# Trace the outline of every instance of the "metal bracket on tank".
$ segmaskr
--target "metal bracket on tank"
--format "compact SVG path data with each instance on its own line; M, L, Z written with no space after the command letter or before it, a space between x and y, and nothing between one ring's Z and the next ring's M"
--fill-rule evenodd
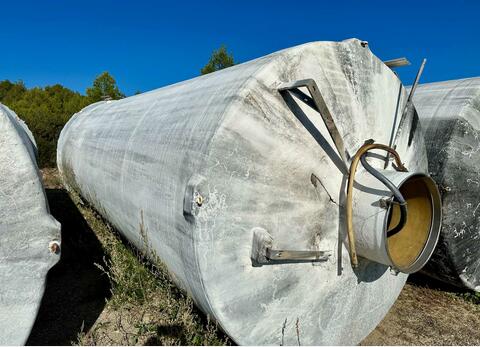
M288 263L315 262L324 262L328 260L331 255L331 251L317 251L283 250L273 249L273 237L264 229L259 227L253 228L253 240L251 258L254 266L271 265L275 264Z
M398 58L390 60L384 61L384 64L391 69L398 67L401 67L411 65L407 58L403 57L399 58Z
M194 223L195 219L198 214L201 207L208 199L206 194L202 192L202 187L205 185L206 179L204 176L198 174L194 174L189 180L186 186L184 194L183 209L183 214L187 221Z
M331 255L329 251L307 251L285 250L278 250L267 248L266 251L266 258L270 261L280 261L284 260L295 261L295 260L302 261L327 261L330 256Z
M280 93L288 91L320 114L329 133L343 162L345 171L348 172L348 166L347 164L350 159L350 156L344 145L343 139L339 132L331 113L327 106L325 101L316 83L313 79L305 79L292 82L282 83L278 88ZM310 94L310 96L299 90L303 87L307 88Z

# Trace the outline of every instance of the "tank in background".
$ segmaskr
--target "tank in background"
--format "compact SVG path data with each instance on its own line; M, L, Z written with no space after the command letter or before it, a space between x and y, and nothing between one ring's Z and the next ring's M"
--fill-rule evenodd
M430 261L423 270L427 274L448 283L480 292L480 129L480 78L463 79L418 85L414 98L414 103L418 111L425 134L430 173L437 182L442 196L443 206L443 216L441 236L436 250Z

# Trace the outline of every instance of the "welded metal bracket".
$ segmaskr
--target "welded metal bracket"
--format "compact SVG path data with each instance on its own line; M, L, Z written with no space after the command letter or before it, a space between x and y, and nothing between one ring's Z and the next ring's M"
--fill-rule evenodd
M332 253L328 251L308 251L286 250L278 250L267 248L266 251L266 256L267 260L272 261L286 261L284 260L293 261L327 261Z
M273 237L263 228L258 227L253 229L253 239L251 256L252 262L254 266L271 265L275 264L288 263L315 262L324 262L328 260L331 255L331 251L316 251L310 250L306 251L294 250L279 250L273 248Z
M411 65L411 63L404 57L400 57L402 58L398 58L390 60L384 61L384 64L391 69L398 67L401 67Z
M289 92L318 112L321 116L342 160L345 165L346 170L348 173L348 161L350 160L350 156L344 145L343 139L339 132L331 113L327 106L325 101L317 86L316 82L312 79L305 79L292 82L282 83L278 88L278 92ZM299 90L303 87L307 88L310 96Z

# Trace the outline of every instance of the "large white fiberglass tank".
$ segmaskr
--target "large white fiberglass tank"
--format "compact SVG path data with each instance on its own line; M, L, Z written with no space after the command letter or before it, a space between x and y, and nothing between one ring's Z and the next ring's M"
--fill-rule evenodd
M47 272L59 260L60 234L60 225L49 213L48 205L36 159L36 146L32 135L25 124L8 108L0 104L0 296L0 345L20 345L26 342L36 318L44 292Z
M425 84L418 86L414 99L425 133L430 172L439 184L443 203L443 215L442 230L438 246L431 260L424 270L428 274L454 285L466 287L480 292L480 78L465 79Z
M405 90L393 72L371 53L366 43L353 39L342 42L314 42L291 48L211 74L121 100L101 102L90 106L75 115L62 130L58 146L58 166L67 188L78 192L138 248L146 249L145 245L165 263L179 286L186 290L205 313L216 319L225 332L238 344L357 344L383 319L400 292L409 273L418 270L429 257L438 237L438 193L427 173L426 151L415 111L395 123L395 115L407 99ZM396 171L390 163L384 171L385 152L372 153L368 160L399 188L410 205L407 223L399 233L387 239L387 229L398 216L397 206L390 204L392 194L360 166L354 187L353 204L353 221L357 238L358 267L352 268L346 235L345 194L350 158L369 138L387 145L393 128L398 135L397 150L409 172Z

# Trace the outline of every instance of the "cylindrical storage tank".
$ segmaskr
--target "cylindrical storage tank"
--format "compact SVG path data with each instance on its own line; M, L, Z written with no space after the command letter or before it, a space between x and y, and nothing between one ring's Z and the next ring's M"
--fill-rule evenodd
M14 112L0 104L0 265L0 345L21 345L26 342L36 318L44 292L47 272L59 260L60 244L60 225L49 213L48 205L36 159L36 146L32 134Z
M432 276L448 283L480 291L480 123L480 78L470 78L468 79L456 80L419 85L415 93L414 99L425 134L430 174L438 181L443 203L443 215L442 230L438 246L432 258L423 271Z
M355 344L361 341L382 319L396 299L407 278L406 272L414 271L424 263L434 247L438 231L438 195L427 173L426 153L416 113L403 123L396 149L409 172L398 172L390 165L383 171L410 201L416 194L407 194L411 184L420 186L419 206L432 214L411 215L395 242L386 239L388 224L395 220L395 206L388 207L391 193L359 167L353 195L353 219L357 238L358 268L351 267L345 223L345 187L348 177L349 156L336 148L340 138L333 141L323 119L329 111L347 152L351 155L368 139L388 144L398 103L406 101L406 92L393 72L371 53L365 43L353 39L342 42L314 42L288 49L214 73L122 100L96 103L76 114L63 129L58 143L58 165L66 186L78 192L140 249L148 246L165 263L179 285L189 293L204 312L215 318L227 334L238 344ZM367 160L376 168L384 169L385 153L377 152ZM418 238L408 221L421 222L428 218ZM325 102L321 116L312 105L312 99ZM412 249L404 259L400 259L401 249ZM309 85L311 96L303 86L294 90L293 85Z

